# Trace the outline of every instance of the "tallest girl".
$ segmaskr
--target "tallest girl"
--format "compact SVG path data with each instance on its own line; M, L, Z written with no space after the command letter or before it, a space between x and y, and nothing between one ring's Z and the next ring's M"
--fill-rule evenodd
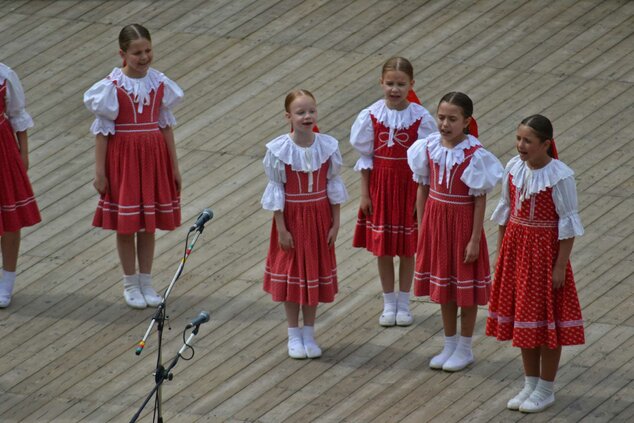
M162 73L150 67L154 57L149 30L138 24L124 26L119 35L120 54L124 66L115 69L104 79L92 86L84 95L85 106L97 116L91 128L96 137L96 158L94 186L101 196L92 225L117 231L117 248L123 270L124 297L127 304L134 309L160 305L162 299L152 286L151 277L156 229L171 230L180 225L180 197L181 179L178 167L172 127L176 122L171 110L183 97L183 91ZM135 272L138 260L139 273Z
M413 68L409 61L401 57L392 57L383 65L381 77L379 81L385 97L361 111L352 127L350 139L351 144L361 155L354 169L361 172L361 202L352 246L365 248L377 256L379 275L383 291L384 307L378 323L383 326L410 325L413 320L409 310L409 295L414 273L414 256L417 245L417 226L415 216L417 185L412 179L412 173L407 162L407 150L417 139L424 138L437 131L435 120L424 107L407 99L414 85ZM395 293L395 275L394 256L400 256L399 275L399 293Z

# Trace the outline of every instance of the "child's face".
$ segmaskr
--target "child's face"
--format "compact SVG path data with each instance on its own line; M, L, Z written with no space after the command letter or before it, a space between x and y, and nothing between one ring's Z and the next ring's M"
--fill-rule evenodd
M444 101L440 103L437 112L437 124L443 143L450 146L455 146L465 138L465 130L468 126L471 118L465 118L463 109L459 106Z
M294 131L298 133L312 133L313 126L317 124L317 109L316 102L309 95L301 95L295 98L291 103L289 107L289 112L284 113L287 119L288 119Z
M135 77L142 77L146 75L153 60L153 52L151 42L144 38L139 38L131 42L126 52L120 50L120 55L125 61L127 65L128 76Z
M383 90L386 104L390 109L402 110L407 107L408 103L407 98L408 91L414 86L414 81L404 72L395 70L385 71L380 80L380 83Z
M535 163L539 163L548 158L548 150L550 146L550 140L542 141L534 131L528 126L520 124L517 129L516 136L516 147L522 161L525 161L532 164Z

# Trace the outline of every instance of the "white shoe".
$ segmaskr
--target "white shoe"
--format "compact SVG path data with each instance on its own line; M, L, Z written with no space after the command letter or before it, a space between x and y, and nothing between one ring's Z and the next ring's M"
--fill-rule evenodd
M536 394L534 391L519 407L519 411L526 413L535 413L540 412L551 406L555 401L555 397L553 392L545 398L541 398L541 396Z
M308 358L317 358L321 357L322 353L322 351L315 341L314 340L312 341L304 342L304 346L307 359Z
M14 286L15 280L9 281L0 278L0 308L5 308L9 306L11 302L12 297L12 293Z
M401 326L408 326L412 324L414 319L409 311L410 310L398 310L396 316L396 325Z
M295 337L290 337L288 341L288 353L289 357L296 359L304 359L308 356L303 342L301 338Z
M6 308L10 305L11 301L11 296L4 295L0 295L0 308Z
M446 361L450 358L453 353L454 350L455 350L455 346L454 349L448 349L446 348L439 354L435 356L431 359L430 364L429 363L430 368L438 370L443 369L443 367Z
M139 277L140 283L140 289L142 293L144 299L148 306L152 307L156 307L162 303L163 299L161 295L159 295L153 287L151 277L144 277L140 275Z
M525 386L518 394L507 402L507 408L511 410L518 410L525 400L528 399L531 394L534 390L534 387Z
M393 311L386 311L384 310L379 319L379 323L381 326L388 327L395 326L396 322L396 313Z
M145 300L138 281L138 275L132 275L130 276L124 276L124 298L128 306L137 309L143 309L147 307L147 304Z
M442 370L452 372L462 370L470 364L474 362L474 358L471 351L466 352L460 348L456 348L454 352L445 362L442 366Z

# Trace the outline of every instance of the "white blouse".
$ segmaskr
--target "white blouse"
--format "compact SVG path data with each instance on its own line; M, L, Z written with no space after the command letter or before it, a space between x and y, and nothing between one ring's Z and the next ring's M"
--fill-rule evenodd
M453 148L448 148L442 145L440 133L437 132L426 138L417 140L408 151L408 163L413 173L413 178L418 184L430 185L430 169L429 156L439 167L438 184L445 183L449 188L451 168L464 162L465 158L464 150L481 145L478 139L470 135L464 140ZM478 196L490 193L503 177L504 168L495 156L483 148L478 148L473 154L470 162L460 178L469 188L469 195Z
M31 117L25 110L26 103L23 88L17 75L13 70L0 62L0 85L7 81L5 100L6 108L5 112L8 118L14 132L23 132L35 125Z
M350 141L352 145L361 155L354 167L355 172L360 170L373 168L374 140L374 130L371 117L372 116L389 129L389 135L387 143L388 148L394 146L394 135L396 131L408 128L419 119L422 119L417 131L417 138L423 138L438 130L436 126L435 120L427 110L423 106L411 102L405 110L399 110L388 109L383 98L360 112L353 125L351 130Z
M507 224L510 214L509 174L513 176L513 184L516 188L517 196L515 207L516 211L524 200L550 187L552 188L552 196L559 219L558 226L558 236L560 240L583 235L584 231L578 211L577 194L573 171L561 161L553 159L545 166L539 169L531 169L518 155L510 160L505 169L500 200L492 216L491 220L503 226Z
M343 162L337 139L325 134L315 133L315 139L312 145L308 147L301 147L294 143L289 134L282 135L266 144L267 151L263 161L265 173L269 180L261 200L262 207L266 210L275 211L284 211L285 196L284 185L286 181L285 164L290 165L292 170L310 173L309 178L309 189L313 172L320 168L323 163L330 160L327 176L327 195L331 204L340 204L348 200L348 194L343 181L339 175Z
M106 135L115 133L114 120L118 117L119 109L116 88L112 81L117 81L117 85L121 87L132 95L134 101L137 105L137 111L142 114L144 106L150 105L151 92L157 90L162 82L164 86L164 93L160 108L158 125L162 128L176 125L176 120L171 109L181 102L184 96L182 89L174 82L157 70L150 68L146 76L139 78L132 78L125 75L120 68L114 68L108 77L94 84L84 95L84 104L96 117L91 127L91 132L96 135L100 133Z

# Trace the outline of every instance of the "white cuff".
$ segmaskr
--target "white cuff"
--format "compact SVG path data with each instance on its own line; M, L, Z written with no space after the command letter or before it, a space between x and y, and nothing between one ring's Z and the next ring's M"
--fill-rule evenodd
M336 176L328 180L327 185L327 193L329 200L330 204L341 204L348 200L348 194L343 181L340 176Z
M261 201L262 208L266 210L273 211L283 211L284 209L285 198L284 185L281 183L270 181L269 182L266 187L263 195Z

